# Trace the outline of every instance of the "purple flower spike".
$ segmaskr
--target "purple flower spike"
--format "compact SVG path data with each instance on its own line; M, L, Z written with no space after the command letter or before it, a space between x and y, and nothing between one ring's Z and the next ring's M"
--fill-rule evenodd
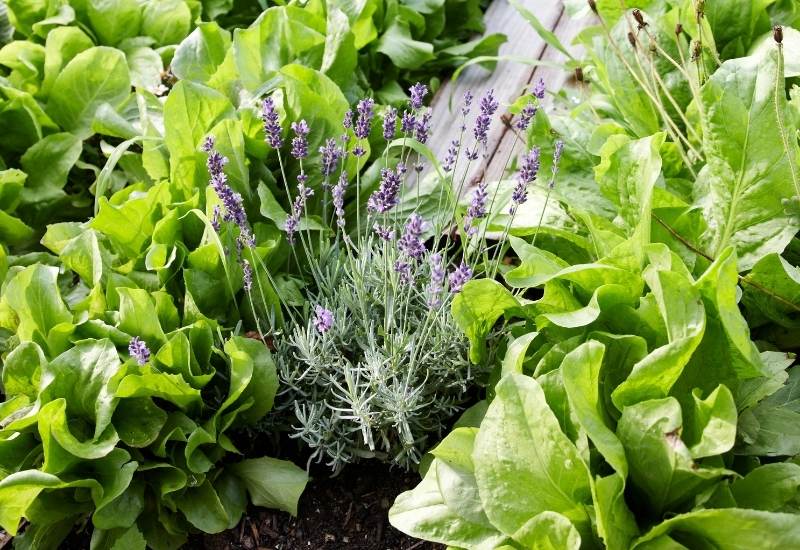
M245 291L249 293L252 289L253 277L253 273L251 265L247 259L242 259L243 281L243 286Z
M418 82L410 87L409 91L410 95L410 105L413 110L417 110L421 108L423 104L424 99L428 92L428 88L423 84Z
M538 109L537 106L532 103L528 103L522 110L516 123L516 127L521 131L525 131L528 127L536 114Z
M308 142L307 137L310 131L309 127L305 120L291 123L291 127L296 136L292 140L292 148L291 153L294 158L301 159L308 157Z
M343 228L345 225L344 197L348 183L348 178L347 174L344 170L341 174L337 183L332 190L333 204L337 220L337 226Z
M129 347L129 353L132 358L136 359L137 363L141 366L145 365L149 360L151 353L146 343L137 336L135 336L130 340Z
M283 142L281 135L282 131L279 121L279 116L275 108L274 102L271 96L263 99L261 116L263 123L267 143L274 149L282 148Z
M520 160L520 167L516 185L512 194L512 204L509 211L512 216L516 211L517 207L527 201L527 185L531 183L536 179L540 165L540 151L538 147L534 147L528 154L522 156Z
M342 125L345 130L350 130L348 129L352 128L353 122L353 114L352 110L348 110L345 114L343 120Z
M552 172L553 178L550 183L551 189L554 185L554 179L558 172L559 168L560 161L563 153L564 145L564 141L560 140L560 139L556 141L555 146L553 158Z
M383 126L383 136L386 141L389 142L393 140L395 136L397 123L397 110L389 106L384 117Z
M467 90L464 95L463 102L461 109L462 114L465 118L469 114L474 97L471 90Z
M410 258L419 260L425 252L424 242L422 236L424 229L424 223L422 217L416 213L412 213L404 227L404 232L397 244L399 251Z
M422 117L417 123L415 131L416 133L416 140L422 144L424 144L427 142L431 128L432 111L429 109L424 113Z
M342 151L336 144L336 140L332 138L326 140L325 145L319 148L319 152L321 156L321 174L327 179L336 169L338 165L338 162L342 156Z
M412 267L410 263L402 260L397 260L394 265L394 270L399 274L400 282L403 284L412 284L414 279L413 274Z
M455 270L451 272L448 278L451 293L455 294L461 292L464 286L472 277L472 272L471 268L463 262Z
M458 154L460 144L460 140L452 140L448 149L447 154L442 164L442 167L445 172L449 172L452 171L455 165Z
M480 112L476 118L473 133L476 141L475 152L477 152L478 144L486 146L488 139L488 133L491 123L492 117L500 106L494 95L493 90L489 90L485 96L480 101Z
M364 139L369 136L370 126L374 114L373 112L374 102L370 97L360 100L357 106L358 116L355 126L355 134L357 138Z
M213 214L211 222L213 228L218 234L221 226L221 219L222 213L219 205L215 205L213 209Z
M224 172L224 167L229 160L214 149L214 141L212 137L208 137L201 148L208 153L207 166L210 177L210 184L223 205L222 216L222 221L232 222L239 227L241 236L245 237L249 236L249 229L241 195L233 191L227 182L227 177ZM216 224L219 225L218 210L215 210ZM211 224L214 225L214 219Z
M446 274L444 269L442 256L439 252L429 255L430 275L430 283L426 286L427 300L427 305L432 309L438 309L442 304L441 293Z
M394 239L394 231L390 227L386 227L376 223L373 226L373 230L378 236L380 238L385 241L390 241Z
M415 133L417 126L417 122L416 118L414 114L408 111L404 111L401 121L401 130L404 134L411 135Z
M398 194L401 186L401 178L399 173L389 169L381 169L381 182L379 187L370 197L367 204L368 210L373 213L385 213L398 204L399 200Z
M473 195L471 203L468 208L464 223L464 229L467 234L471 236L477 232L477 228L473 227L472 225L475 220L483 218L487 215L486 204L488 196L486 181L482 181L478 186Z
M317 304L314 309L313 325L320 334L324 334L332 328L334 321L333 313L329 310L321 305Z
M545 83L543 79L539 79L539 80L535 85L532 92L534 96L538 98L539 100L543 100L545 96L546 90Z

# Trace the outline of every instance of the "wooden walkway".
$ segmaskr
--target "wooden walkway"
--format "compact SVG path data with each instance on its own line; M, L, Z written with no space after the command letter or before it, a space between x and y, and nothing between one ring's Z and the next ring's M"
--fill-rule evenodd
M432 102L435 114L432 134L438 138L431 146L438 159L443 159L451 140L458 139L460 132L460 115L459 110L464 93L469 89L475 94L475 104L486 90L493 89L500 104L500 113L520 96L530 84L542 77L549 91L559 91L573 76L559 68L529 65L512 61L500 61L493 72L476 65L466 68L455 81L450 80L441 87ZM500 49L499 55L527 57L561 63L566 60L564 54L545 43L531 26L507 0L494 0L486 13L486 33L502 32L508 36L508 41ZM514 140L514 132L506 125L495 121L491 127L488 143L488 156L484 162L472 164L467 175L468 187L476 184L484 177L490 182L501 178L503 168L510 153L517 154L524 144L518 142L515 150L511 151ZM518 0L518 3L534 14L545 28L552 31L574 56L581 52L570 46L579 31L592 22L589 18L582 20L574 20L565 13L562 0ZM478 107L473 104L473 115ZM468 142L472 139L470 127Z

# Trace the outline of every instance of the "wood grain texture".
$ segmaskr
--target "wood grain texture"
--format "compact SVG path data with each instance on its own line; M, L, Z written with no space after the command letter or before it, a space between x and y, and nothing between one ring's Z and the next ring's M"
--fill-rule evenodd
M477 101L486 90L493 89L500 104L500 112L520 95L533 76L534 67L511 61L499 61L494 71L489 71L476 65L469 67L463 71L455 82L451 80L441 87L431 104L435 112L431 134L437 138L430 145L437 158L444 159L451 140L459 138L462 121L459 110L464 93L471 89L476 97L468 124L469 128L465 137L465 143L470 146L474 142L471 132L471 122L477 110ZM499 55L521 56L538 59L545 53L546 44L529 24L507 0L495 0L485 14L486 33L502 32L508 36L508 42L501 47ZM519 0L521 4L536 15L545 28L554 30L562 17L563 7L561 0ZM473 182L491 160L492 153L502 141L506 129L496 120L490 129L488 143L488 154L486 158L472 163L467 174L467 182Z

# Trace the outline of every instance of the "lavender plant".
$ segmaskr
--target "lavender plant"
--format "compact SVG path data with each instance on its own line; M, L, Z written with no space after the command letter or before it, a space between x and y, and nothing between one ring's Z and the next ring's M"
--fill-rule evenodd
M469 362L469 343L451 312L450 303L472 277L494 276L508 228L499 242L487 243L485 227L498 193L491 195L486 180L478 183L463 213L459 205L469 164L485 158L489 131L500 105L491 89L483 95L469 133L468 117L473 99L471 92L463 98L461 137L453 141L442 166L421 154L429 138L433 111L423 103L429 91L423 84L411 86L408 107L401 112L392 107L380 111L371 98L364 98L344 117L341 137L324 139L319 151L321 182L310 181L302 162L308 162L308 137L314 130L303 120L289 124L294 137L285 140L276 101L270 96L262 102L262 116L267 145L276 152L291 210L282 226L291 249L289 261L306 283L307 305L288 309L289 322L281 329L265 318L258 325L268 327L283 388L275 402L279 417L270 420L270 427L280 423L312 450L311 459L324 462L334 470L363 458L374 457L409 468L417 464L428 445L440 438L450 419L462 410L472 388L488 379L488 366ZM221 220L230 222L242 236L239 250L252 246L251 231L237 213L240 202L224 185L224 160L207 145L212 186L222 202ZM527 199L527 187L535 182L539 165L538 148L522 154L507 226L512 224L517 205ZM432 161L441 185L429 200L451 215L425 217L420 198L420 172L424 160ZM363 197L362 171L352 167L362 167L375 147L369 141L373 125L380 125L384 152L375 155L379 180L374 190ZM320 190L323 224L331 228L330 238L307 231L314 192ZM520 115L516 126L524 131L535 115L545 91L541 82ZM253 266L240 252L238 260L251 306L257 299ZM294 190L288 184L284 145L299 167ZM416 196L415 200L409 209L403 198Z

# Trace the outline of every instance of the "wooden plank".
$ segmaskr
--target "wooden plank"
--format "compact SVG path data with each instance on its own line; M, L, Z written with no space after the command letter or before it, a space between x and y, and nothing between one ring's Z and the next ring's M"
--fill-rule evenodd
M476 96L468 126L464 145L471 146L474 141L472 137L471 123L477 109L477 103L482 94L493 88L500 105L500 111L517 97L532 78L533 66L509 61L499 61L495 70L490 72L476 65L466 68L454 83L451 79L441 87L431 104L434 110L431 135L436 137L435 142L430 144L438 159L444 159L451 141L460 137L462 121L459 109L465 92L470 89ZM546 44L526 21L507 0L495 0L487 10L485 18L487 33L501 32L508 36L508 41L501 48L498 54L539 58L545 51ZM544 27L550 30L555 29L563 10L562 0L520 0L520 3L536 15ZM467 175L468 182L485 169L491 159L491 155L503 137L505 130L501 123L494 121L488 136L487 157L471 163Z
M489 181L495 181L503 177L503 171L506 166L506 161L511 158L509 164L513 164L513 158L524 150L524 141L516 139L514 131L506 125L502 136L483 176ZM559 39L569 50L574 57L580 59L583 53L579 48L569 47L576 35L589 24L594 22L590 17L578 20L571 18L564 13L559 20L554 32ZM561 68L545 66L540 66L532 70L530 83L543 79L549 92L557 92L566 85L574 84L574 75ZM563 53L548 45L540 59L561 63L567 58ZM545 97L544 108L546 109L551 102Z

